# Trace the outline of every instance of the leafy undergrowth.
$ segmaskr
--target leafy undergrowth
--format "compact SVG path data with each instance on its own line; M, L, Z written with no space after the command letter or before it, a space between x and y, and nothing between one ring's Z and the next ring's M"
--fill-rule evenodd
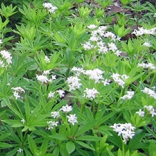
M1 155L10 156L82 156L155 156L156 154L156 87L156 44L155 40L156 32L156 10L154 1L150 1L122 0L118 1L106 0L49 0L48 2L40 1L12 0L12 4L7 0L1 4L0 15L0 113L0 151Z

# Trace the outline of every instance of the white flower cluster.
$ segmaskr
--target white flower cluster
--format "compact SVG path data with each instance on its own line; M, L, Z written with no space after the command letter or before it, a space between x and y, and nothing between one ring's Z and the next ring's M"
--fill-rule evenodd
M139 62L138 67L147 68L152 69L150 70L155 70L156 68L152 63L140 63Z
M68 113L72 111L72 106L66 105L64 106L62 106L60 110L58 111L55 111L51 112L51 116L53 119L57 119L60 118L60 112L59 111L61 111L65 113ZM70 114L68 115L67 116L68 122L72 124L72 125L76 125L74 124L78 123L76 114ZM52 129L57 126L58 126L58 123L60 122L56 121L48 121L47 123L48 125L48 129L47 127L48 130Z
M69 87L69 91L75 90L81 87L83 85L80 83L80 79L76 76L70 76L72 77L68 77L67 81L66 81Z
M13 87L10 89L14 90L13 93L13 94L16 99L20 98L22 93L25 93L25 90L23 88L19 87Z
M59 96L61 98L65 96L65 91L61 89L58 89L60 90L56 90L55 92L50 91L48 94L48 99L50 99L54 97L56 92Z
M50 3L43 3L44 8L47 8L50 13L55 13L55 9L56 11L57 9L58 8Z
M48 128L46 129L50 130L53 129L55 129L53 128L58 126L58 121L48 121L47 124L48 124Z
M100 94L99 93L95 88L91 89L86 88L84 91L84 96L82 97L89 98L91 100L96 99L94 98L98 95L96 94Z
M156 34L156 28L154 28L147 30L149 29L144 29L143 27L139 27L138 30L136 29L131 33L134 34L137 36L141 36L145 34L146 35L152 35Z
M145 108L149 113L150 114L151 114L153 118L156 114L155 110L153 106L149 105L150 106L144 106L144 110ZM142 117L144 117L145 113L146 112L141 109L138 109L140 110L135 113Z
M20 148L16 151L20 153L23 152L23 149Z
M126 74L121 75L117 73L113 73L111 76L115 82L123 88L124 88L125 82L125 80L129 78L129 76L125 75Z
M146 94L150 95L149 96L154 98L155 100L156 98L156 93L152 90L146 87L141 91L144 92Z
M6 67L12 63L12 57L11 53L5 50L1 50L3 51L0 51L0 57L1 55L0 63L1 68L2 67Z
M101 79L102 81L103 79L103 73L105 73L101 70L97 68L96 68L92 70L88 70L84 71L84 75L90 76L89 77L89 79L95 80L95 83L99 83Z
M87 27L91 30L91 36L88 41L83 44L82 45L85 50L97 49L98 50L98 54L99 53L105 54L109 52L107 51L111 51L118 56L121 54L121 53L116 46L114 42L112 42L113 41L119 40L119 38L114 34L112 32L106 31L107 27L105 26L101 26L97 27L96 25L92 24ZM103 38L109 38L107 39L111 40L111 42L112 43L107 43L109 44L103 42Z
M50 74L50 70L46 70L45 72L44 70L42 75L37 75L36 73L36 76L37 80L43 83L43 84L47 84L49 81L49 83L54 82L52 81L56 79L56 75L53 75L49 76ZM49 77L51 78L48 78Z
M134 95L135 92L133 91L127 91L126 95L122 96L120 99L126 100L126 99L130 100Z
M112 127L114 131L118 133L118 136L122 136L124 144L125 143L126 144L129 139L132 139L135 134L134 129L135 131L135 127L130 123L120 124L121 123L117 124L113 124L115 125L109 127Z

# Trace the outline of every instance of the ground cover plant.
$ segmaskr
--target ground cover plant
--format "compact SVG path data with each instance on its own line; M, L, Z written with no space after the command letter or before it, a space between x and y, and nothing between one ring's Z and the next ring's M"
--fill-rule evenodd
M15 0L4 0L0 8L0 154L7 156L118 156L156 156L156 150L156 52L155 54L156 46L155 39L156 33L156 5L154 1L125 0L51 0L46 1L42 0L23 0L19 1Z

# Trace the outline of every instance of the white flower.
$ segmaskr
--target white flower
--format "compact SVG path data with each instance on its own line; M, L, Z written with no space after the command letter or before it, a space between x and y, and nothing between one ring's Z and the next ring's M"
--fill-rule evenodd
M103 81L101 82L105 85L103 86L106 86L110 84L110 80L106 79Z
M13 94L16 99L20 98L21 97L17 91L14 91Z
M55 92L51 92L51 90L48 95L49 100L50 99L54 97Z
M149 96L154 98L155 100L156 98L156 93L152 90L146 87L141 91L144 92L146 94L150 95Z
M23 120L22 118L21 121L24 125L25 121L24 118Z
M49 60L48 56L45 56L44 60L46 63L50 63L50 58Z
M96 95L100 93L95 89L96 88L90 89L86 88L84 91L84 97L86 98L90 98L88 99L93 100L96 96Z
M74 124L78 122L77 119L76 114L71 114L67 116L68 120L68 122L72 124L72 125L76 125Z
M60 110L67 113L72 111L72 106L71 106L65 105L67 106L62 106L62 108Z
M81 87L82 83L81 85L80 80L77 76L70 76L72 77L68 77L67 82L67 83L69 87L69 91L75 90Z
M2 50L1 52L0 50L0 54L1 54L3 59L5 59L8 65L12 63L12 58L11 53L10 53L7 51L6 50Z
M112 77L115 82L123 88L124 88L125 80L129 78L129 76L128 76L124 74L125 75L120 75L117 73L113 73L111 77Z
M120 98L121 99L126 100L127 99L131 99L134 95L134 91L127 91L127 94Z
M10 89L14 89L13 90L18 92L21 93L21 92L25 93L25 90L21 87L13 87Z
M83 68L79 68L74 66L71 70L76 76L78 76L83 73L84 73L84 69Z
M59 95L60 98L64 97L65 91L64 91L60 89L56 91Z
M23 152L23 149L20 148L16 151L20 153Z
M2 44L3 43L1 38L0 40L0 44Z
M102 70L95 68L97 69L90 70L86 70L84 73L84 74L89 76L90 79L95 80L95 84L96 83L100 82L100 80L103 80L103 76L102 75L104 72Z
M146 108L152 116L153 117L156 115L154 107L150 105L151 106L144 106L144 108Z
M151 63L140 63L139 62L138 67L147 68L151 69L152 70L156 69L156 67Z
M116 46L113 42L109 43L108 44L109 50L113 51L114 52L118 50Z
M48 126L48 130L53 129L53 128L58 126L58 122L53 121L49 121L47 122Z
M50 70L45 70L47 71L43 71L43 75L49 75L50 74Z
M82 45L85 50L90 50L94 48L94 46L90 43L92 42L88 41L83 44Z
M54 118L59 118L60 116L59 112L55 111L53 112L51 112L51 116Z
M150 47L151 47L151 44L149 42L145 42L143 45L143 46Z
M51 78L50 80L49 78L49 82L54 82L52 81L56 79L56 75L52 75Z
M48 9L50 13L54 13L55 11L56 9L57 11L57 7L52 5L51 3L43 3L43 6Z
M93 29L97 28L97 26L93 24L90 25L86 27L90 28L88 29Z
M43 75L36 75L37 80L43 83L47 83L48 81L48 80L47 76Z
M116 39L116 35L111 32L108 32L104 33L103 37L110 38L114 41Z
M121 123L117 124L113 124L115 125L109 127L112 127L114 131L118 133L119 136L122 136L124 144L125 143L126 144L128 140L132 138L135 134L134 129L135 131L135 129L134 125L133 127L131 123L119 124Z
M140 110L135 113L137 114L141 117L144 117L145 113L146 112L142 111L142 109L138 109Z

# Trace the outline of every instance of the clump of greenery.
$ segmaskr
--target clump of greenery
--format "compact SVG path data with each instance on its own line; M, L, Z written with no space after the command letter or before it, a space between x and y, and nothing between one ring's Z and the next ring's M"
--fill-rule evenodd
M155 22L156 14L154 4L149 2L142 4L138 1L134 0L121 0L116 4L111 0L97 0L88 2L84 0L49 0L48 2L33 0L35 1L18 1L14 0L11 5L7 0L1 4L0 13L0 124L0 151L1 155L10 156L70 156L87 155L100 156L155 156L156 152L156 143L155 139L156 123L156 62L156 46L155 42L156 30Z

